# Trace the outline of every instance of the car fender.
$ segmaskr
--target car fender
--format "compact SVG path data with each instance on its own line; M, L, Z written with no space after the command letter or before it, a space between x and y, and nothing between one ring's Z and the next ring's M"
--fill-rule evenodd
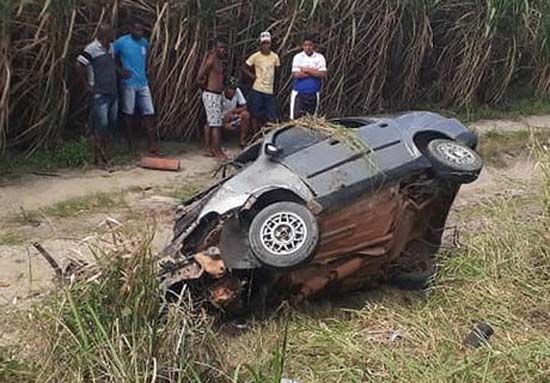
M284 166L273 161L266 159L255 163L223 184L210 198L203 208L198 218L199 222L204 217L210 214L214 213L220 216L234 210L239 210L246 205L268 192L279 189L286 190L296 195L307 203L315 197L312 192L299 176Z

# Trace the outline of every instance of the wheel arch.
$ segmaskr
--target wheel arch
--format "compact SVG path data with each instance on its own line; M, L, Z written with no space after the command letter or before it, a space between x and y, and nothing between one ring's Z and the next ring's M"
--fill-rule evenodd
M425 130L417 133L413 136L413 140L417 148L424 154L427 148L428 143L433 140L438 139L443 139L454 140L453 138L439 131L429 130Z
M307 201L302 197L295 192L289 189L283 188L272 188L274 189L267 190L252 196L253 201L250 205L249 210L259 211L273 203L280 202L293 202L301 204L305 206L307 205Z

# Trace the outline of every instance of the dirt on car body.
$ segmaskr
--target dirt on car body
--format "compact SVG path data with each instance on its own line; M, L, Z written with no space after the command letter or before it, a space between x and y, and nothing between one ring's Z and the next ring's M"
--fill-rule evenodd
M237 168L237 172L182 204L178 210L172 243L164 252L161 264L161 279L166 289L183 284L215 307L229 310L287 298L295 302L329 291L347 291L385 281L401 272L420 267L426 272L431 272L430 260L439 247L448 212L461 185L477 179L482 167L482 160L475 151L477 137L458 121L427 112L415 112L381 118L341 118L330 123L334 128L334 135L325 121L306 119L272 130L263 139L246 149L228 164Z

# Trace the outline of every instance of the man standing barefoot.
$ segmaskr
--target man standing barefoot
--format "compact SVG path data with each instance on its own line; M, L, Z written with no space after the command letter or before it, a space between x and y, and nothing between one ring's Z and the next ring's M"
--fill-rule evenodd
M85 83L89 92L93 134L94 160L95 165L101 168L106 168L109 164L105 152L107 142L117 122L117 79L115 62L109 47L113 39L113 31L109 26L103 25L98 30L97 39L90 43L77 58L77 69Z
M114 42L114 53L119 65L119 73L121 78L122 110L124 117L130 150L134 149L134 130L136 125L140 125L146 130L148 138L148 150L150 154L159 155L159 151L157 139L157 134L155 126L155 110L149 85L147 73L148 69L147 65L148 61L149 43L145 37L145 27L139 20L132 20L130 24L130 33L121 37ZM141 114L138 118L137 114L138 109Z
M204 135L206 154L221 159L226 158L221 148L221 140L223 121L222 93L224 89L224 66L222 60L226 57L227 47L223 40L217 38L214 43L214 47L208 54L199 71L198 77L198 81L202 89L202 99L207 117L207 126L205 126Z

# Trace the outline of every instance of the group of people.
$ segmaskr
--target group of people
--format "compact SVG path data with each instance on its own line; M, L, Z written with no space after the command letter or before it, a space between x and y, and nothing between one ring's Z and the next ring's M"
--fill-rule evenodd
M90 111L95 165L102 168L110 166L106 151L107 142L118 121L118 109L120 100L122 118L130 150L135 150L135 134L140 126L147 132L149 153L159 156L158 135L155 125L155 109L148 79L149 43L145 37L145 27L140 21L135 20L129 23L129 33L114 40L114 33L111 27L104 25L99 26L96 39L87 46L77 58L77 68L90 96ZM239 132L241 148L245 145L248 139L266 123L280 120L274 89L280 63L279 56L271 50L273 36L268 32L262 32L259 41L259 50L246 59L241 68L242 73L252 82L252 87L246 93L238 87L238 80L232 76L226 76L225 61L229 48L223 40L217 39L199 70L198 81L202 90L202 99L208 122L204 128L204 138L207 155L221 158L225 157L221 147L222 130ZM303 40L302 51L293 58L292 69L294 83L291 98L290 119L298 118L306 114L316 114L319 108L321 84L327 73L325 57L316 50L317 42L314 35L306 34Z
M221 147L222 130L240 130L240 146L245 146L247 138L268 122L274 122L280 119L274 89L279 68L281 64L279 56L271 50L273 36L268 32L262 32L259 41L259 50L246 59L241 68L242 73L253 83L245 98L242 90L237 87L237 80L234 76L225 77L224 61L227 56L228 47L222 39L217 39L212 50L208 54L199 71L198 80L202 90L202 98L207 117L207 123L204 129L204 137L206 154L221 158L225 157ZM306 34L303 39L302 52L296 54L292 62L293 88L291 94L290 119L299 118L307 114L316 115L319 109L322 80L328 75L325 57L317 51L317 38L312 34Z
M77 58L77 69L89 94L95 165L101 168L109 167L109 161L105 151L108 139L118 123L118 111L120 98L121 113L130 151L134 151L136 142L136 130L141 127L147 132L148 144L148 152L154 155L160 155L158 143L158 135L155 125L155 109L148 79L148 66L149 44L145 36L145 26L139 21L135 20L129 23L129 33L115 40L113 29L106 25L99 26L96 39L85 47L81 54Z

